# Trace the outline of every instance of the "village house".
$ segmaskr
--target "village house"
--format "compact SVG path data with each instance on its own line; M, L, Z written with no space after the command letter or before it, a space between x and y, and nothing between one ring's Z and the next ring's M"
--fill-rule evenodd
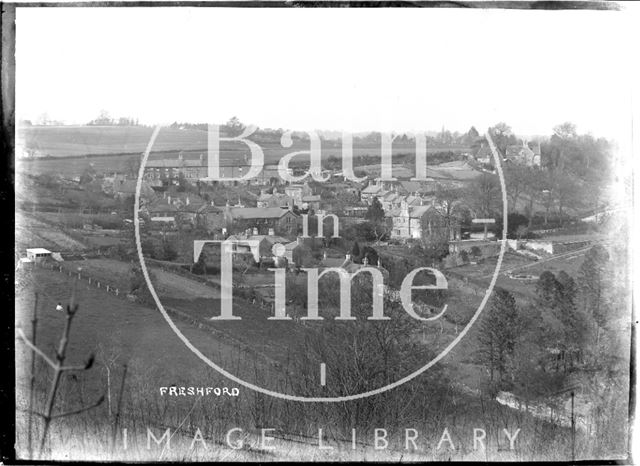
M399 208L391 211L387 216L392 218L392 225L391 238L396 239L422 239L436 235L445 235L446 239L455 238L458 225L445 226L443 217L437 212L434 204L435 200L427 201L420 199L423 203L411 205L405 200Z
M200 206L197 212L197 226L204 229L210 234L221 232L226 227L226 223L223 208L215 206L211 200L211 203Z
M289 242L286 238L280 236L276 236L273 229L270 229L266 235L257 234L258 230L257 228L253 228L242 234L230 235L227 240L237 241L241 243L235 245L235 251L250 254L251 252L250 247L247 242L243 244L243 241L257 241L260 260L271 259L273 256L273 249L276 244L284 245Z
M362 206L346 206L348 207L344 207L343 212L345 217L356 218L363 218L365 217L368 210L368 207Z
M522 145L514 145L507 147L506 154L506 161L530 167L539 167L541 163L540 144L534 145L534 150L531 149L525 140L522 140Z
M409 206L407 202L403 200L401 207L390 213L392 220L392 224L391 239L421 239L423 235L423 218L432 207L431 205Z
M257 228L261 232L268 231L271 227L276 231L289 235L297 234L299 226L299 216L289 209L283 209L278 207L262 208L251 208L226 206L224 210L224 215L226 224L233 228L243 230L248 227Z
M491 150L488 144L483 141L473 157L477 163L488 165L493 163L493 158Z
M328 268L341 268L352 274L364 267L372 267L378 269L382 274L385 283L388 283L389 273L382 265L380 258L377 264L372 264L368 263L368 259L364 256L363 263L359 264L354 262L350 253L347 253L344 258L328 257L325 251L323 258L318 267L321 271Z
M398 205L402 197L410 196L419 197L431 192L427 184L417 181L404 180L388 181L376 179L360 192L360 197L362 203L370 204L376 196L383 206L383 209L387 210L393 206Z
M285 187L284 190L285 194L293 199L296 206L301 206L303 202L303 197L312 195L313 193L311 188L307 182L303 184L292 184Z
M385 195L388 192L380 185L375 181L371 183L360 192L360 196L361 202L368 204L372 204L371 203L375 197L379 198Z
M321 195L307 195L302 197L302 203L301 208L305 210L312 210L317 213L320 209L321 203Z
M161 198L153 202L152 202L140 209L140 212L147 215L153 224L158 225L173 227L177 226L178 212L178 208L171 202L171 198L169 195L168 198Z
M302 237L297 237L296 240L285 244L285 250L284 255L286 258L289 265L299 267L307 267L313 265L313 260L311 254L311 250L305 243Z
M163 159L149 159L146 164L145 169L145 178L154 181L166 180L170 182L176 182L181 174L187 181L194 181L207 176L208 167L205 155L201 153L197 159L191 159L185 158L184 153L180 152L177 158Z
M129 179L119 176L113 179L113 183L110 187L107 183L106 192L111 192L115 199L121 200L135 197L137 184L137 180ZM140 198L145 201L149 201L155 199L156 193L148 183L143 180L141 184L140 194Z
M268 193L266 189L262 189L260 194L257 200L257 207L260 208L276 207L283 208L293 208L294 204L294 199L287 194L278 192L277 188L274 187L272 193Z
M153 183L164 182L168 184L176 184L181 175L188 181L193 183L199 180L209 181L208 160L206 154L200 153L197 158L189 158L181 151L177 158L149 159L145 167L145 179ZM225 182L225 179L239 178L246 175L251 167L249 157L245 154L242 160L230 159L224 159L219 161L219 171L221 180L217 181L224 185L235 185L239 184L264 185L278 184L282 181L279 174L277 165L265 165L259 174L249 180L239 181L229 180Z

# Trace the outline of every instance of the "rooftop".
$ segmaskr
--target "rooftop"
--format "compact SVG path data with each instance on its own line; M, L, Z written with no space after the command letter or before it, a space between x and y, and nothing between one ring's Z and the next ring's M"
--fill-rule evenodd
M234 218L239 219L271 218L279 218L285 215L290 212L288 209L283 209L279 207L257 208L248 208L230 207L230 213Z
M31 253L38 254L51 254L51 251L48 250L43 248L27 248L26 251Z

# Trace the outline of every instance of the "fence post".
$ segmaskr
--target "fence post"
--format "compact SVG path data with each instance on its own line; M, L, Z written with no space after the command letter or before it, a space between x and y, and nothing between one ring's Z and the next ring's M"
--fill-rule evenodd
M106 285L106 291L109 292L110 290L110 289L109 285Z

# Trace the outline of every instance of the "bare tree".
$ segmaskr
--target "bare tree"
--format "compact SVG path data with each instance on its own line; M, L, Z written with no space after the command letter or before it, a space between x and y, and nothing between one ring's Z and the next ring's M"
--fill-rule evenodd
M100 405L104 400L104 395L91 405L85 406L59 413L54 413L56 398L60 384L62 375L68 372L89 370L92 366L94 361L94 355L91 354L84 365L64 365L66 358L66 354L72 321L78 310L79 306L75 302L77 279L74 283L70 302L66 308L66 319L64 329L55 354L55 360L51 358L29 340L22 329L18 329L18 335L30 349L48 364L52 368L54 372L46 402L44 413L33 410L33 414L40 416L43 419L44 423L39 450L39 455L41 458L46 442L51 422L56 419L81 413L89 410Z

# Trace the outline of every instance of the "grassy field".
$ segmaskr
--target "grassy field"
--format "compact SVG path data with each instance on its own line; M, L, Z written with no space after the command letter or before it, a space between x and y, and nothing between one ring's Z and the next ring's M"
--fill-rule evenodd
M144 152L154 129L141 127L93 127L71 126L69 127L37 127L23 128L18 131L18 140L38 151L38 158L34 160L19 159L16 168L35 174L48 173L62 173L69 176L78 176L90 166L98 172L127 171L127 165L132 156L138 156ZM199 130L183 130L164 128L160 132L152 148L151 158L177 158L179 152L184 151L185 158L197 159L199 155L207 152L207 133ZM265 156L265 163L277 163L283 156L296 151L307 151L310 145L302 141L295 141L291 148L283 148L278 142L259 142ZM229 160L242 160L245 155L250 155L246 144L221 141L221 158ZM356 157L364 155L380 156L380 145L354 145L353 153ZM332 157L341 158L342 152L340 144L328 142L322 146L322 159ZM396 144L393 148L394 155L415 153L415 144L401 145ZM453 149L446 147L429 147L428 153ZM308 160L303 154L294 159L302 161ZM455 147L456 151L463 150Z
M17 140L23 142L24 146L32 148L44 156L48 155L54 157L122 153L140 153L144 151L154 130L152 127L116 126L67 126L63 127L49 126L36 126L19 128ZM205 131L163 128L154 145L156 151L199 149L207 146L207 135Z
M512 269L514 274L525 274L538 277L542 272L549 270L555 274L563 270L575 279L579 269L584 259L584 251L573 254L561 255L556 258L552 256L538 262L512 252L504 254L501 270L495 286L506 289L516 294L521 299L529 299L535 297L535 280L521 280L508 277L505 272ZM488 258L483 263L474 265L470 264L454 268L454 273L463 275L479 282L489 284L497 263L497 258Z
M222 378L197 359L173 333L160 314L154 309L145 307L91 286L85 282L78 285L76 300L80 305L71 333L69 353L76 358L69 363L78 363L90 353L98 351L100 347L118 349L120 363L133 361L155 372L154 379L159 385L188 381L192 371L197 368L207 374L214 381L222 382ZM72 281L67 275L47 270L34 269L30 277L23 277L29 282L16 297L15 314L16 326L28 330L31 326L29 321L32 317L35 290L39 293L38 345L47 352L51 351L59 338L64 324L64 315L55 311L56 302L68 303L71 297ZM176 320L177 325L204 353L221 361L234 359L238 349L212 338L211 333ZM24 367L23 362L24 351L19 351L16 368ZM17 350L25 348L17 342Z
M161 398L158 394L159 386L234 386L200 362L176 337L157 311L116 297L81 283L76 292L81 306L71 333L68 363L78 364L85 360L89 352L96 351L98 364L89 372L66 378L62 387L66 402L89 401L106 390L105 358L116 356L112 376L119 376L119 365L126 362L129 368L121 426L129 428L131 444L127 452L119 448L106 454L110 457L132 460L231 460L248 459L266 461L289 459L370 459L404 461L414 460L555 459L566 460L570 453L567 431L499 406L478 394L471 397L452 390L444 400L446 405L425 413L409 413L401 426L417 428L421 433L418 452L404 451L397 431L388 451L374 451L371 432L364 428L359 432L361 444L354 453L347 450L332 435L333 425L323 417L329 408L290 403L278 403L240 387L240 396L235 399ZM52 354L65 319L54 310L55 302L68 302L71 291L69 276L47 270L37 269L16 278L21 283L16 292L16 325L29 333L34 289L40 293L38 344L47 354ZM84 415L59 421L54 429L51 456L59 460L98 458L110 449L107 405L103 405ZM264 382L250 357L205 329L175 320L176 324L201 351L245 379ZM276 440L277 449L273 452L262 449L254 433L259 426L275 427L277 436L284 432L303 433L295 429L301 423L306 427L305 434L311 436L316 425L330 432L328 442L336 448L332 451L318 451L317 442ZM447 368L456 370L455 380L464 384L485 376L473 363L474 339L470 333L443 361ZM30 358L23 345L17 340L16 362L18 382L17 405L25 406L24 382ZM225 428L240 427L247 430L246 449L231 451L223 446ZM153 447L149 451L145 447L147 426L158 436L169 426L176 433L171 442L171 450ZM503 428L523 428L517 451L507 452L496 440ZM469 440L472 427L486 428L488 435L488 452L480 455L472 451ZM434 449L444 425L448 426L457 448L455 452ZM189 449L195 427L201 427L210 449ZM24 450L24 417L18 415L18 445ZM451 321L444 321L444 341L455 335ZM472 306L482 293L472 299L455 293L455 299ZM579 437L578 451L585 451L587 439ZM274 333L286 334L285 328L277 328ZM243 318L255 310L246 308ZM454 289L461 288L461 283L454 281ZM353 405L335 406L343 410ZM260 349L260 341L255 340L255 347Z
M15 245L16 251L22 255L26 254L24 249L30 247L41 247L49 249L53 251L82 251L88 248L85 242L73 238L59 229L54 228L49 224L38 220L29 215L25 215L16 210L15 217L15 235L16 241Z
M194 280L191 280L182 276L155 268L150 269L156 280L154 284L156 290L160 296L169 296L180 300L187 299L185 300L202 298L207 299L215 299L219 298L219 291L213 288ZM123 290L127 290L130 283L129 273L131 268L131 264L126 262L110 259L89 259L77 263L77 265L82 267L84 272L95 278L107 283L113 282Z

